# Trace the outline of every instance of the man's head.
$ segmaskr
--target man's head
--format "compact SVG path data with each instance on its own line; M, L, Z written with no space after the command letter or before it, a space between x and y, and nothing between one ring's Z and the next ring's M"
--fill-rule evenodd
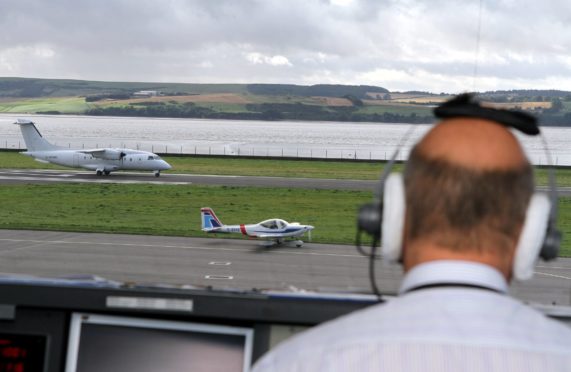
M472 118L455 118L445 120L434 127L413 149L405 171L406 204L407 208L404 242L404 262L405 271L420 263L438 259L460 259L481 262L497 267L507 277L511 277L511 265L528 204L534 188L532 169L514 135L505 127L492 121Z

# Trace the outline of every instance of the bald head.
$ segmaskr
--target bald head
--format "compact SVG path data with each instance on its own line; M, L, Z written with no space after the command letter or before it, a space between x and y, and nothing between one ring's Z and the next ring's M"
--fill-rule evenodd
M446 120L435 126L413 149L405 170L406 203L407 203L405 240L405 269L430 259L465 259L489 263L497 259L501 262L501 270L508 275L512 257L526 213L528 203L534 188L532 169L514 135L503 126L492 121L469 118L456 118Z
M417 146L418 150L426 157L434 159L440 159L454 165L476 170L505 170L519 168L526 164L527 160L519 143L513 134L505 127L497 123L488 120L469 118L456 118L443 121L434 127L422 140Z

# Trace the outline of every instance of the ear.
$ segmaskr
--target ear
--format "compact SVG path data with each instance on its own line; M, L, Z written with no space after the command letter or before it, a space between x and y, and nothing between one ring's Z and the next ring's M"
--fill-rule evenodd
M402 247L406 206L404 182L401 174L393 173L388 177L384 186L383 201L383 211L381 227L382 235L382 252L383 258L389 262L398 262L402 254Z
M528 206L525 219L515 252L513 264L513 275L516 280L521 281L529 279L533 276L535 264L539 258L539 254L545 238L551 205L549 198L546 194L537 192L531 198Z

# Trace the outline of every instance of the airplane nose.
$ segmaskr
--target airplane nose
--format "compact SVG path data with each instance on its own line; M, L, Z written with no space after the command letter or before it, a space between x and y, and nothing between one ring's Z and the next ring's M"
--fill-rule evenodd
M166 161L162 160L161 163L161 168L162 166L161 170L168 170L172 168L172 166L168 163Z
M314 229L314 226L310 225L307 225L306 228L306 230L310 230L309 231Z

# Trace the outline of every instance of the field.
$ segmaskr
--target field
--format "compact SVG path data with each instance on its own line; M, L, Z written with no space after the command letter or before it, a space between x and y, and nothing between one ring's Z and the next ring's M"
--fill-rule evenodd
M206 206L213 208L224 223L231 224L255 222L266 218L277 217L315 226L312 236L312 242L327 243L353 244L355 236L355 222L357 207L371 200L371 194L367 192L326 190L314 190L279 188L264 188L163 185L118 185L61 184L57 185L1 185L0 189L3 199L0 211L0 229L34 229L163 235L176 236L206 236L200 229L200 208ZM560 202L560 227L564 234L561 256L571 256L571 198L562 198Z
M225 224L254 223L267 218L278 217L288 220L317 226L312 235L313 242L352 244L355 236L355 216L358 206L369 201L371 197L370 193L354 191L313 190L278 188L253 188L165 185L115 185L68 184L64 185L1 185L0 189L3 199L0 211L0 229L41 229L65 231L112 232L180 236L206 236L200 229L200 207L212 207Z
M181 103L190 102L197 103L201 102L214 103L219 103L242 104L253 103L253 101L248 99L246 94L220 93L218 94L200 94L176 96L163 96L144 98L136 98L124 100L120 100L119 103L124 104L133 104L151 102L176 102ZM114 102L112 99L107 102Z
M0 112L13 113L36 113L50 111L57 111L61 113L80 113L85 111L89 106L82 97L65 97L61 98L38 98L19 100L0 100Z

